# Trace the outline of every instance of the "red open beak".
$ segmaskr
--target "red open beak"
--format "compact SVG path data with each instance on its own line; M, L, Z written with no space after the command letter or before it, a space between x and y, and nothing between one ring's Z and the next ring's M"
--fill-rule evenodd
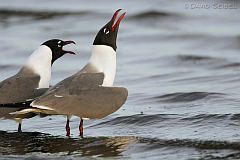
M64 41L64 45L73 44L77 44L75 42L70 40L71 41Z
M118 13L123 9L118 9L114 14L112 19L113 19L114 22L116 21L115 25L113 22L112 28L112 32L113 31L117 28L124 17L126 13L125 11L122 15L121 15L117 21L116 20L116 19L118 15Z
M64 46L70 44L77 44L75 42L70 40L71 41L64 41L63 47ZM76 53L72 51L66 51L62 49L62 53L63 51L65 55L66 53L71 54L77 55L76 54Z

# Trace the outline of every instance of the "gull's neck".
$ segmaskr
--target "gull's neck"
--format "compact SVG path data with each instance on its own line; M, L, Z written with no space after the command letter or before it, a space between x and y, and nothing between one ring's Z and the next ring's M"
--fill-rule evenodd
M42 45L36 49L29 58L25 66L23 67L26 67L32 70L33 70L33 72L39 75L40 75L40 80L38 88L49 88L51 76L51 68L52 52L50 48L44 45Z
M104 45L94 45L92 51L92 55L89 63L93 65L99 71L97 72L102 72L104 73L104 77L103 86L112 86L115 78L116 70L116 53L114 49L112 47Z

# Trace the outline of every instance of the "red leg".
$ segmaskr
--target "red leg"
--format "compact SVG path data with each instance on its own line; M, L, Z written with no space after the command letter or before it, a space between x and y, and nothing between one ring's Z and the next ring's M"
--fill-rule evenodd
M67 119L66 126L66 136L68 136L69 138L70 134L70 124L69 126L70 121L71 120Z
M80 122L79 128L80 134L80 135L83 139L83 119L81 117Z

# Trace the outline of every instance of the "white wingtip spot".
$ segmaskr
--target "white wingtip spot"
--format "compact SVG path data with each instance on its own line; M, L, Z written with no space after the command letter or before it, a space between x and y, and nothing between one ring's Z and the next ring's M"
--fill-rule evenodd
M57 98L63 98L63 96L57 95L53 95Z
M22 109L24 110L8 113L12 115L17 115L26 114L32 112L36 111L34 110L36 109Z
M35 108L41 109L54 111L55 110L51 108L46 106L39 105L35 105L33 101L30 105Z
M84 120L90 120L90 118L81 118Z

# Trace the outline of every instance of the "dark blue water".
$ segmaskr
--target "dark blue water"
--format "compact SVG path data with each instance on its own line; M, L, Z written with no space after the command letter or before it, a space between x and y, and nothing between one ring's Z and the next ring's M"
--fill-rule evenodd
M188 0L182 1L174 0L170 1L164 0L128 0L114 1L106 0L98 1L68 0L37 1L25 0L20 1L14 0L8 1L0 0L0 81L16 73L36 47L47 39L56 38L75 40L78 44L71 48L79 54L75 57L66 56L53 65L52 85L82 69L90 56L92 42L97 32L109 19L117 8L123 8L128 14L121 25L118 37L117 59L118 63L115 86L123 86L129 89L129 98L125 105L118 111L104 119L85 121L85 139L78 138L78 130L79 118L74 117L71 122L72 134L71 138L65 138L65 125L66 117L60 116L54 116L42 118L36 117L23 121L23 134L16 133L17 125L13 120L0 120L0 154L2 159L80 159L91 158L130 159L240 159L240 19L240 9L239 2L232 0Z

